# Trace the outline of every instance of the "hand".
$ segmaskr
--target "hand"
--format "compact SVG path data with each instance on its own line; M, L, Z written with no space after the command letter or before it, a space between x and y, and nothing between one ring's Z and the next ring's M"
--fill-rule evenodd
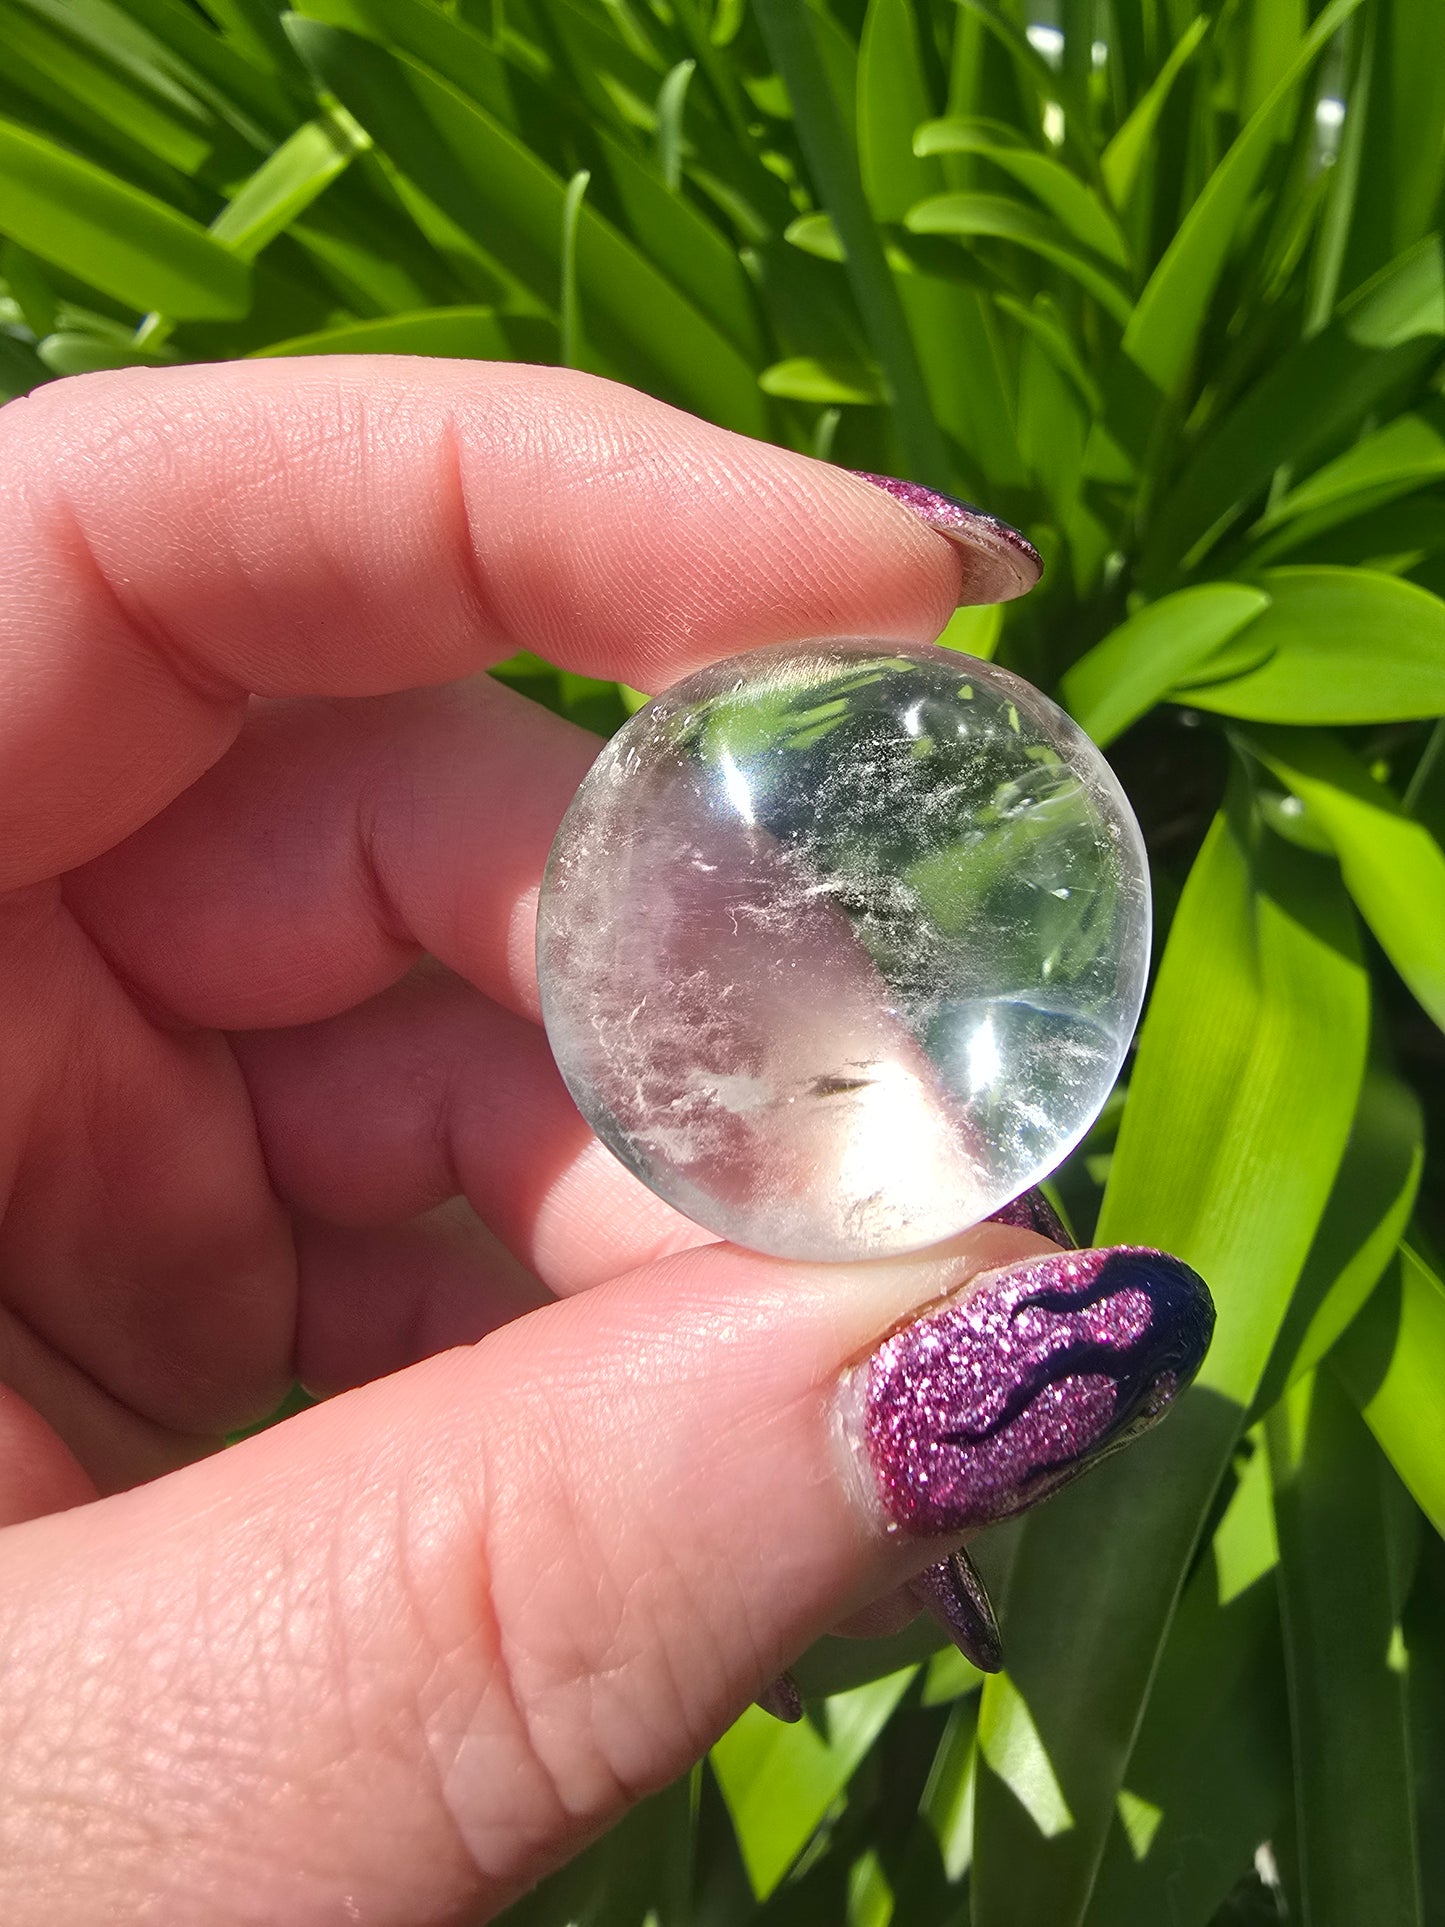
M828 1271L715 1246L642 1189L586 1134L537 1028L530 928L544 853L595 742L475 672L524 646L579 671L656 688L720 653L808 633L930 638L956 601L965 557L884 493L831 468L715 430L624 390L561 370L384 360L279 362L89 377L43 389L0 416L7 535L0 598L0 1515L0 1916L9 1922L419 1922L480 1918L693 1759L807 1641L1110 1445L1197 1363L1202 1303L1190 1273L1157 1256L1062 1255L1030 1229L994 1224L915 1260ZM219 1454L220 1437L265 1415L295 1379L339 1397ZM958 1383L920 1393L918 1335L948 1333ZM982 1387L999 1395L989 1437L969 1446L943 1423ZM1042 1281L1053 1293L1004 1367L990 1347ZM898 1322L982 1271L989 1279L876 1347ZM1095 1377L1059 1380L1058 1350L1087 1339ZM1071 1412L1066 1466L1047 1424Z

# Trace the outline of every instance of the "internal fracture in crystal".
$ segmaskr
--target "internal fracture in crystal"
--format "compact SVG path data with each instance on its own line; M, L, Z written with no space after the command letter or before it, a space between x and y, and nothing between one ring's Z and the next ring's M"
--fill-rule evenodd
M979 1222L1045 1175L1082 1137L1111 1089L1136 1024L1149 952L1149 901L1143 844L1128 804L1105 760L1065 714L1027 683L996 666L933 647L833 641L755 651L708 667L652 701L605 747L567 813L548 864L539 913L538 955L544 1017L556 1060L579 1108L610 1149L650 1187L704 1227L761 1252L815 1260L859 1259L923 1248Z

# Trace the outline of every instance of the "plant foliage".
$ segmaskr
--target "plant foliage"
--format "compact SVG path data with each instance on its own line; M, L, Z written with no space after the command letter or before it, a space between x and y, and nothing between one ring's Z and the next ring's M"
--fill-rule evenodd
M570 362L628 380L736 430L968 495L1026 527L1049 562L1043 588L1007 613L963 611L945 640L1005 660L1056 694L1114 755L1149 835L1162 926L1155 985L1126 1081L1056 1187L1081 1236L1169 1246L1210 1278L1221 1319L1203 1380L1160 1434L980 1550L1001 1601L1010 1671L987 1682L916 1635L882 1648L825 1642L800 1669L811 1718L788 1730L750 1712L691 1781L658 1797L516 1911L517 1923L852 1922L854 1927L1189 1927L1287 1918L1320 1927L1409 1927L1445 1917L1445 1316L1438 1176L1424 1137L1445 1103L1445 490L1444 7L1434 0L299 0L0 0L0 380L11 394L82 369L219 357L372 351ZM541 698L605 729L622 717L620 692L522 660L505 672Z

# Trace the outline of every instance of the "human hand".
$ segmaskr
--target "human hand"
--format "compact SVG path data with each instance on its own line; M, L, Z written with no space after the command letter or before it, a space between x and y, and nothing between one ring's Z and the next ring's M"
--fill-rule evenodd
M0 1758L0 1914L6 1921L419 1922L481 1918L690 1761L811 1637L916 1574L968 1528L1018 1509L1152 1415L1199 1361L1207 1302L1185 1267L1151 1253L1065 1257L1029 1228L994 1224L919 1258L836 1269L771 1261L707 1241L616 1166L572 1110L537 1026L531 928L543 857L595 742L475 672L525 646L566 667L655 689L721 653L811 633L927 639L954 606L966 557L880 492L834 469L712 429L629 392L560 370L358 359L93 376L44 389L0 414L8 542L0 576L0 1370ZM334 1399L220 1454L221 1436L265 1415L296 1377ZM933 1299L987 1273L987 1280L878 1344Z

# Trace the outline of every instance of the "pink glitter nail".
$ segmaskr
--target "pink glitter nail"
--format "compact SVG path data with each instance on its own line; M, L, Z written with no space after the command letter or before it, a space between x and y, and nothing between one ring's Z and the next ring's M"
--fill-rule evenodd
M920 1534L954 1534L1007 1518L1052 1492L1159 1419L1202 1362L1213 1329L1214 1307L1202 1280L1178 1259L1149 1250L1119 1248L1053 1254L986 1276L888 1337L863 1367L862 1430L879 1497L891 1523Z
M1032 590L1043 573L1043 562L1034 546L1013 526L955 497L914 482L863 471L851 471L860 478L881 489L954 544L964 555L965 567L959 598L960 606L1010 601Z

